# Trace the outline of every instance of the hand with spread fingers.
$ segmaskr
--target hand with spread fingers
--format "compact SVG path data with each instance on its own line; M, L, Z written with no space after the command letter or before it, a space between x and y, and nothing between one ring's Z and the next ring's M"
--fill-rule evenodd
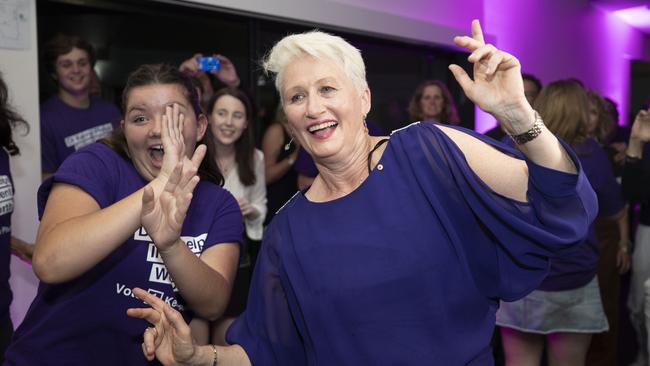
M525 97L520 64L517 58L510 54L501 50L490 44L485 43L482 30L478 20L473 20L472 25L472 36L459 36L454 38L455 44L469 50L471 54L468 59L473 65L473 80L460 66L453 64L448 66L468 97L483 110L491 114L499 120L510 134L515 135L520 134L530 129L534 120L534 112Z
M195 355L197 350L192 338L190 328L185 322L180 313L173 309L162 300L154 295L137 287L132 290L136 296L151 306L151 308L133 308L127 310L127 315L136 318L144 319L150 323L152 327L146 328L143 335L143 342L142 346L143 352L148 361L153 361L155 357L164 365L189 365Z

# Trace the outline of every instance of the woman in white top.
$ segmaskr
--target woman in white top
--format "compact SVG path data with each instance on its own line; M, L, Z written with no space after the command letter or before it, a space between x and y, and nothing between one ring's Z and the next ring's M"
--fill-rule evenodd
M224 188L228 190L237 199L244 218L248 238L257 241L262 240L263 223L267 212L264 161L263 153L254 147L253 131L249 127L252 121L252 104L244 92L235 88L223 88L216 92L210 100L207 111L209 118L211 131L214 138L217 153L215 159L225 178Z
M267 210L266 185L265 180L264 157L263 152L255 148L253 132L251 127L253 114L251 101L243 91L235 88L228 87L218 90L211 98L207 107L207 114L209 118L209 124L216 150L215 159L224 177L224 188L230 192L237 200L243 215L247 240L246 246L262 240L263 225ZM224 314L224 318L211 324L211 337L213 343L223 343L223 334L234 318L240 314L245 309L250 279L250 262L248 258L248 249L242 252L240 266L232 292L230 302Z

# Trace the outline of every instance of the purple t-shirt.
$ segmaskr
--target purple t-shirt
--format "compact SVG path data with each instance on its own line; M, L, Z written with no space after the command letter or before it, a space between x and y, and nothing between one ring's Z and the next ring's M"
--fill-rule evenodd
M559 291L573 289L585 286L596 276L599 257L595 230L593 222L590 226L587 238L572 250L552 259L550 272L539 288L544 291ZM594 139L588 139L578 145L574 149L583 167L584 172L597 195L599 208L598 216L603 217L612 216L621 211L625 204L620 186L616 180L608 156Z
M459 148L447 135L431 123L416 123L393 133L379 162L384 169L374 169L358 188L344 197L319 203L309 201L303 193L298 193L281 209L267 228L253 276L247 308L228 330L227 341L241 345L255 365L494 365L490 346L499 299L514 300L524 296L537 287L547 273L550 258L573 246L584 238L597 210L596 198L574 155L579 174L569 174L544 168L529 161L528 202L519 202L495 193L473 172ZM523 158L522 154L491 139L457 127L450 127L466 132L517 158Z
M117 249L93 268L77 278L58 285L40 284L37 294L23 322L16 331L12 342L5 356L5 365L148 365L141 351L142 333L147 326L145 321L126 317L126 309L134 307L142 307L144 303L132 296L132 289L138 286L163 299L174 308L182 312L187 319L192 315L173 283L154 245L142 227ZM95 143L70 156L52 178L43 183L39 190L38 211L42 214L52 184L59 182L75 185L93 197L102 209L143 187L147 182L139 175L134 166L105 145ZM226 242L241 242L243 230L242 216L236 200L227 191L210 182L200 182L196 189L181 232L181 238L197 256L215 244Z
M89 107L84 109L71 107L63 102L59 97L55 95L41 105L40 115L41 123L41 149L42 171L48 173L54 173L67 157L81 148L110 135L114 127L118 125L121 119L121 113L116 106L99 98L91 96Z
M9 308L12 298L12 294L9 283L10 271L10 256L11 216L14 204L13 199L14 192L11 174L9 164L9 157L5 149L0 147L0 321L9 316Z

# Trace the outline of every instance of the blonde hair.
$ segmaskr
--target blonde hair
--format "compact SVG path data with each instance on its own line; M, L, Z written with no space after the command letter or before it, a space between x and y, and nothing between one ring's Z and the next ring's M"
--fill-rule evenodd
M326 58L336 63L351 81L360 94L368 87L366 79L365 65L359 50L340 37L323 32L315 30L308 32L286 36L276 44L264 58L262 62L265 72L275 74L275 85L282 99L281 87L283 72L286 67L297 58L308 55L318 59Z
M588 119L589 100L587 94L581 85L574 80L559 80L551 83L544 87L539 95L535 100L534 107L540 114L549 130L569 144L573 146L583 141L587 136L586 130Z

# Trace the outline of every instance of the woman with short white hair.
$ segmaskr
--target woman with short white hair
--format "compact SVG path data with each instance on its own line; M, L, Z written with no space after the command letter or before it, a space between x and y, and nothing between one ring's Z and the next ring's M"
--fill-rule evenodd
M493 365L490 345L499 299L516 300L536 288L547 272L550 257L582 240L596 212L596 200L576 158L550 133L525 98L518 59L485 43L477 20L472 25L473 37L455 37L456 44L472 52L468 60L474 64L474 81L457 65L449 66L469 98L500 121L518 144L518 152L465 129L419 122L392 133L389 139L369 136L363 122L372 104L360 52L341 38L317 32L285 37L272 49L265 62L265 69L277 74L276 83L288 121L287 130L314 159L319 172L310 188L295 195L279 212L268 227L255 270L247 309L227 331L228 347L194 345L182 317L159 300L138 289L135 294L153 307L149 309L129 309L130 316L146 319L154 326L145 331L143 350L149 359L157 358L164 364L197 365L403 365L426 364L453 365Z

